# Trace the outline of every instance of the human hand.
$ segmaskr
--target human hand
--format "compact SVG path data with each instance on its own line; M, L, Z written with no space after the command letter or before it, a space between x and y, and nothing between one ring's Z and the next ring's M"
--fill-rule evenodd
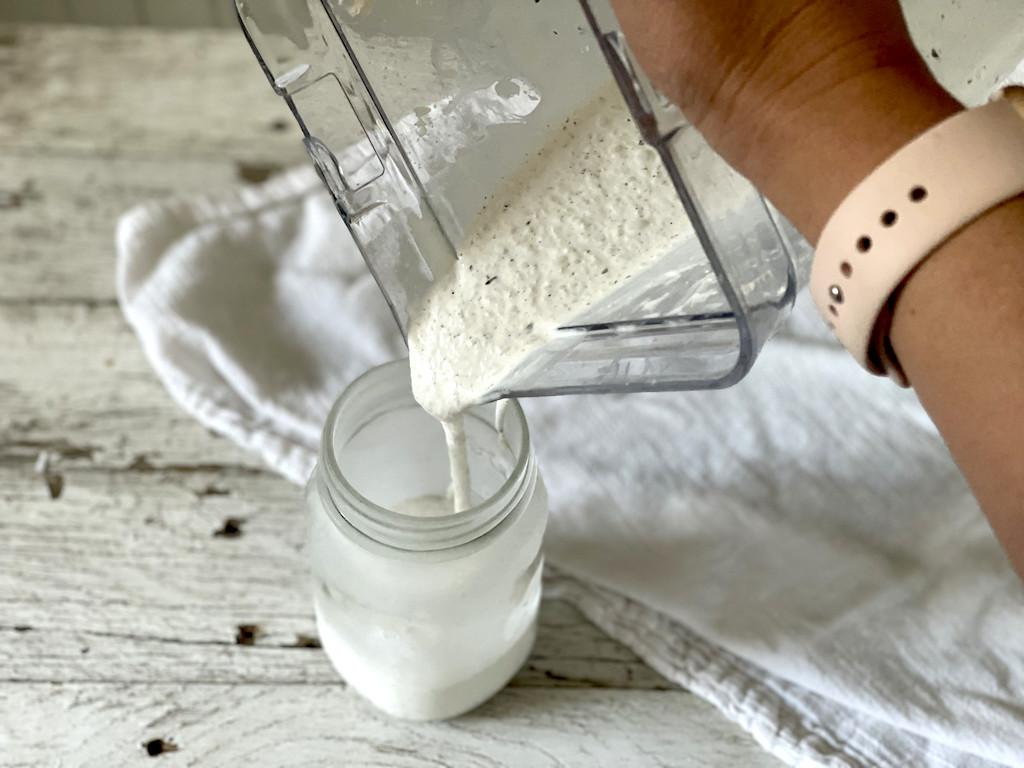
M656 86L682 108L687 117L726 160L755 183L812 241L842 197L890 152L960 106L936 84L910 38L897 0L684 0L613 0L612 4L635 55ZM840 164L829 161L839 149L846 155Z

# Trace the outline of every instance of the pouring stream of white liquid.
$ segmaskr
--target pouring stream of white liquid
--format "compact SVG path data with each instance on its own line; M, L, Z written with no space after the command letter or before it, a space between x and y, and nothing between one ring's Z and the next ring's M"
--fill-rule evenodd
M461 413L453 417L441 421L446 439L451 470L451 491L453 499L454 512L459 512L467 509L472 506L470 474L466 441L465 418Z

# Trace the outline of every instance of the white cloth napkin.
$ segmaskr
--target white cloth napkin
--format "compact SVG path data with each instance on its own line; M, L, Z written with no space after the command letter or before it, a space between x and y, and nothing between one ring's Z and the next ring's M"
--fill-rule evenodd
M767 347L749 378L728 391L558 398L524 402L553 510L546 545L552 570L546 589L571 601L665 676L710 701L787 764L835 766L1024 766L1024 593L930 421L910 393L864 374L830 339L803 296L787 328ZM125 315L172 396L201 422L261 454L270 465L297 483L305 480L313 464L320 428L331 403L350 380L368 367L403 354L403 346L381 296L313 171L302 169L266 183L213 196L145 205L126 214L118 229L119 293Z

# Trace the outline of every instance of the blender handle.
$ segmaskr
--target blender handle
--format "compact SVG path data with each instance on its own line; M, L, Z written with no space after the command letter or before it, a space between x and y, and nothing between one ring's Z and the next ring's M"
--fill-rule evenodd
M293 24L288 26L292 34L275 36L264 31L268 19L282 19L282 26L290 21L289 13L296 9L283 6L289 0L235 0L236 12L244 34L274 91L285 100L304 135L303 144L313 164L346 218L359 215L352 194L384 175L390 139L386 123L343 34L322 2L307 3L308 17L298 36ZM353 153L348 149L358 141L364 151ZM342 45L332 45L328 40L335 36Z

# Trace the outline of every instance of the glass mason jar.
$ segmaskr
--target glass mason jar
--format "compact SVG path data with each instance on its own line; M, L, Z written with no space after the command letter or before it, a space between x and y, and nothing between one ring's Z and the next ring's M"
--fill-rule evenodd
M322 646L343 678L366 698L391 715L420 720L449 718L477 706L502 688L526 660L535 639L541 588L542 538L547 518L547 494L538 472L523 412L517 402L478 406L465 413L473 507L455 514L444 501L451 481L442 426L419 407L412 397L408 361L399 361L373 369L351 384L333 407L325 425L319 458L306 492L310 520L308 546L314 578L315 609Z

